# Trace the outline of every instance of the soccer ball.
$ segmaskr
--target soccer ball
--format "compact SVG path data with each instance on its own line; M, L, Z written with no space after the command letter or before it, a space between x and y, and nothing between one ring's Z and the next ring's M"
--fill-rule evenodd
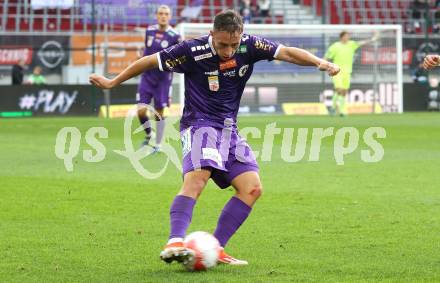
M195 256L191 258L188 262L184 263L185 268L190 271L197 271L206 270L215 266L216 266L218 260L220 245L217 239L211 234L206 232L198 231L199 232L194 232L185 237L184 242L185 247L193 251Z

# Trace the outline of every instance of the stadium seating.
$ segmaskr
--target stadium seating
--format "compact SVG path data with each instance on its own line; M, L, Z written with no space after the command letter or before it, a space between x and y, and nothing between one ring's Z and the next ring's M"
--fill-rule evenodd
M331 24L400 24L404 25L411 21L410 9L411 0L330 0L325 2L329 9L325 9L328 13L328 18ZM301 4L308 6L313 6L316 14L320 16L322 15L324 0L303 0ZM433 16L436 10L432 9L429 16Z
M0 4L0 31L29 32L38 31L49 32L53 31L58 32L67 32L90 31L91 27L90 21L85 21L81 9L78 5L79 1L75 1L76 5L72 8L68 9L48 9L48 8L36 10L32 9L30 4L31 0L3 0ZM177 0L177 8L174 17L178 22L196 22L209 23L217 13L226 8L230 8L239 7L239 0ZM147 24L138 19L136 24L130 23L110 23L109 28L110 31L128 31L137 27L146 27ZM181 17L181 13L184 8L193 5L198 5L202 7L200 15L195 19L188 19ZM273 13L270 17L263 19L256 19L260 22L269 23L284 23L283 15ZM97 30L102 31L104 27L103 21L97 18ZM255 4L256 0L252 0Z
M321 23L321 17L325 16L328 22L334 24L400 24L404 26L413 25L409 8L412 0L305 0L297 1L301 5L294 5L292 0L272 0L271 15L266 18L254 18L254 22L267 23L287 23L308 24ZM29 0L3 0L0 4L0 30L15 31L26 31L30 32L37 31L75 32L82 31L91 31L90 21L85 21L80 6L75 6L69 9L48 9L32 10ZM178 22L196 22L209 23L218 12L225 8L239 7L239 0L177 0L177 8L174 16ZM136 27L145 27L146 23L139 18L136 23L110 23L109 27L110 31L128 31ZM201 6L201 12L197 18L191 19L181 17L181 13L184 8L193 5ZM431 9L429 15L435 23L436 20L437 10ZM104 27L103 20L97 19L97 28L100 32ZM257 0L251 0L252 5L256 5Z
M322 0L300 0L302 5L311 7L317 16L322 16L324 10L329 23L334 24L399 24L404 27L404 31L413 33L424 32L423 27L426 19L428 23L438 23L438 19L439 9L435 8L431 6L428 10L428 14L421 19L413 20L411 13L412 11L411 4L414 0L330 0L326 1ZM428 33L432 28L428 25ZM425 14L424 9L420 13Z

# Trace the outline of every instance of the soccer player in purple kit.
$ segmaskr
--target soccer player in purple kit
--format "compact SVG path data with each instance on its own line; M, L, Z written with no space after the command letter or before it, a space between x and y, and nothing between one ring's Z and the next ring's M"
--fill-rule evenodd
M314 66L332 76L336 75L340 70L337 65L317 57L306 50L280 45L263 38L243 33L243 24L240 15L232 10L226 10L215 16L213 29L209 35L183 42L150 56L139 59L112 80L96 74L90 76L91 83L102 88L111 88L144 71L155 68L162 70L184 73L185 79L185 98L183 114L180 124L183 154L183 184L170 209L171 229L169 239L159 257L166 262L185 262L194 254L184 247L183 240L192 218L193 206L211 177L221 189L232 185L236 193L227 203L221 213L214 235L219 241L222 248L219 252L219 262L234 265L246 265L247 261L237 259L227 254L223 249L229 240L247 218L254 204L263 192L257 164L249 145L239 136L236 121L240 100L246 83L252 72L254 63L261 60L279 60L305 66Z
M151 127L147 111L146 105L150 104L152 99L154 99L155 116L156 124L156 144L153 148L153 152L160 151L160 147L164 132L165 126L164 108L169 106L171 92L172 72L163 72L156 69L143 72L138 87L136 100L138 105L138 117L140 122L144 127L146 134L145 140L143 141L142 146L150 145L151 136ZM160 5L156 11L157 24L148 27L145 34L145 47L143 56L151 55L180 42L180 36L169 24L171 17L171 10L169 6L165 5Z

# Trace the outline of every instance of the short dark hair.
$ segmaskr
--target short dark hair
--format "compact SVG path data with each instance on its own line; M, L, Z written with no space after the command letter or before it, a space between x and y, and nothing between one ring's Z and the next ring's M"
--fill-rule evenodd
M230 33L239 32L243 32L243 22L241 17L236 11L229 9L225 10L224 10L216 15L214 19L214 31L225 31Z
M349 34L347 31L342 31L339 36L340 39L346 35Z

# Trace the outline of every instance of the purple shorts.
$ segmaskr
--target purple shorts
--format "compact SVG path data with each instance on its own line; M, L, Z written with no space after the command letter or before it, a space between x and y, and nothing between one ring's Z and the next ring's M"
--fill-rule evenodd
M152 99L154 98L154 109L162 109L170 106L171 95L172 91L172 88L169 82L163 83L157 83L156 87L144 82L146 81L141 77L141 81L138 87L138 92L136 98L137 103L150 104Z
M183 174L203 168L211 171L211 177L216 184L222 189L230 186L233 179L244 172L251 171L259 172L259 168L252 150L245 140L238 135L236 128L217 128L206 126L191 126L181 131L181 135L183 155Z

